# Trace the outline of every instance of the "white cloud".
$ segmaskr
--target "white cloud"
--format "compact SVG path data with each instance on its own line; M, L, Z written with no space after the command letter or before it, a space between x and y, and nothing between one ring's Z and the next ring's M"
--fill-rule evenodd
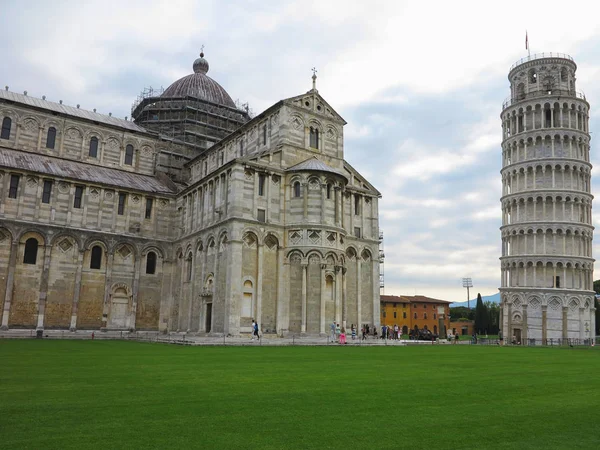
M192 63L203 43L211 66L210 75L227 89L233 98L248 101L257 114L278 100L310 90L310 67L317 66L319 91L342 116L354 115L344 132L346 158L381 191L380 217L385 236L387 293L421 294L452 300L465 300L459 278L470 275L483 294L489 294L498 286L500 246L500 111L503 98L509 95L507 76L510 65L525 55L524 36L527 27L532 51L572 52L578 64L578 90L584 91L592 106L592 148L600 125L593 112L600 106L600 56L596 51L598 5L594 2L578 2L577 26L555 26L565 3L553 0L544 3L513 1L494 3L475 1L446 2L315 0L244 2L170 0L30 2L25 10L17 0L3 1L3 14L0 18L0 42L9 42L10 60L3 67L3 82L14 90L51 98L124 117L139 91L147 85L166 85L191 72ZM592 164L600 164L600 157L592 151ZM594 224L600 227L600 220L594 215ZM594 180L594 193L600 195Z

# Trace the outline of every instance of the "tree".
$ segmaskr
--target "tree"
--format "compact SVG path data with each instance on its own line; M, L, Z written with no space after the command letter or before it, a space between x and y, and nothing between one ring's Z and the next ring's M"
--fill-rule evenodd
M483 303L480 293L478 293L476 306L475 311L475 329L477 333L486 333L489 327L488 321L489 315L486 307Z
M487 300L484 304L488 312L488 328L487 332L490 334L498 334L500 323L499 325L500 315L500 308L499 304Z
M593 290L597 293L595 294L600 294L600 280L595 280L593 283Z
M453 321L461 319L474 320L475 316L475 310L462 306L457 307L450 307L450 319Z

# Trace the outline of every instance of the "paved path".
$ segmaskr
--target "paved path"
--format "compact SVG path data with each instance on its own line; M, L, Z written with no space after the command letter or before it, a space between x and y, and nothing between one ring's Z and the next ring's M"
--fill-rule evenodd
M80 339L117 340L132 340L144 342L154 342L184 345L227 346L280 346L299 345L322 346L341 346L337 342L332 343L330 337L316 336L298 336L292 335L284 337L266 334L259 340L252 340L249 335L234 336L212 335L200 335L174 332L167 334L149 331L141 331L135 332L117 331L79 330L73 332L66 330L43 330L43 339L49 339L53 340L68 339L76 340ZM359 339L353 340L348 338L346 346L395 346L418 345L432 345L431 341L386 340L370 338L363 341ZM0 331L0 339L29 339L36 338L36 330L30 329L13 329L5 331ZM442 341L440 344L451 345Z

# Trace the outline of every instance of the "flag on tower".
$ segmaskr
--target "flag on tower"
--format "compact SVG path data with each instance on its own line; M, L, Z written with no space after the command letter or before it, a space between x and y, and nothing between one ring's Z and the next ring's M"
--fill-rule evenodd
M528 44L528 34L526 30L526 33L525 46L527 50L529 49Z

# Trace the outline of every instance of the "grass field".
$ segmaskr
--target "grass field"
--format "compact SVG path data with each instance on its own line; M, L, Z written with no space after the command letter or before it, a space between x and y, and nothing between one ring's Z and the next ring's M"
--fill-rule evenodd
M600 351L595 348L514 348L487 346L341 347L186 347L114 341L65 341L1 340L0 345L0 446L5 449L115 449L119 448L296 449L464 449L600 449L600 391L597 378L600 373Z

